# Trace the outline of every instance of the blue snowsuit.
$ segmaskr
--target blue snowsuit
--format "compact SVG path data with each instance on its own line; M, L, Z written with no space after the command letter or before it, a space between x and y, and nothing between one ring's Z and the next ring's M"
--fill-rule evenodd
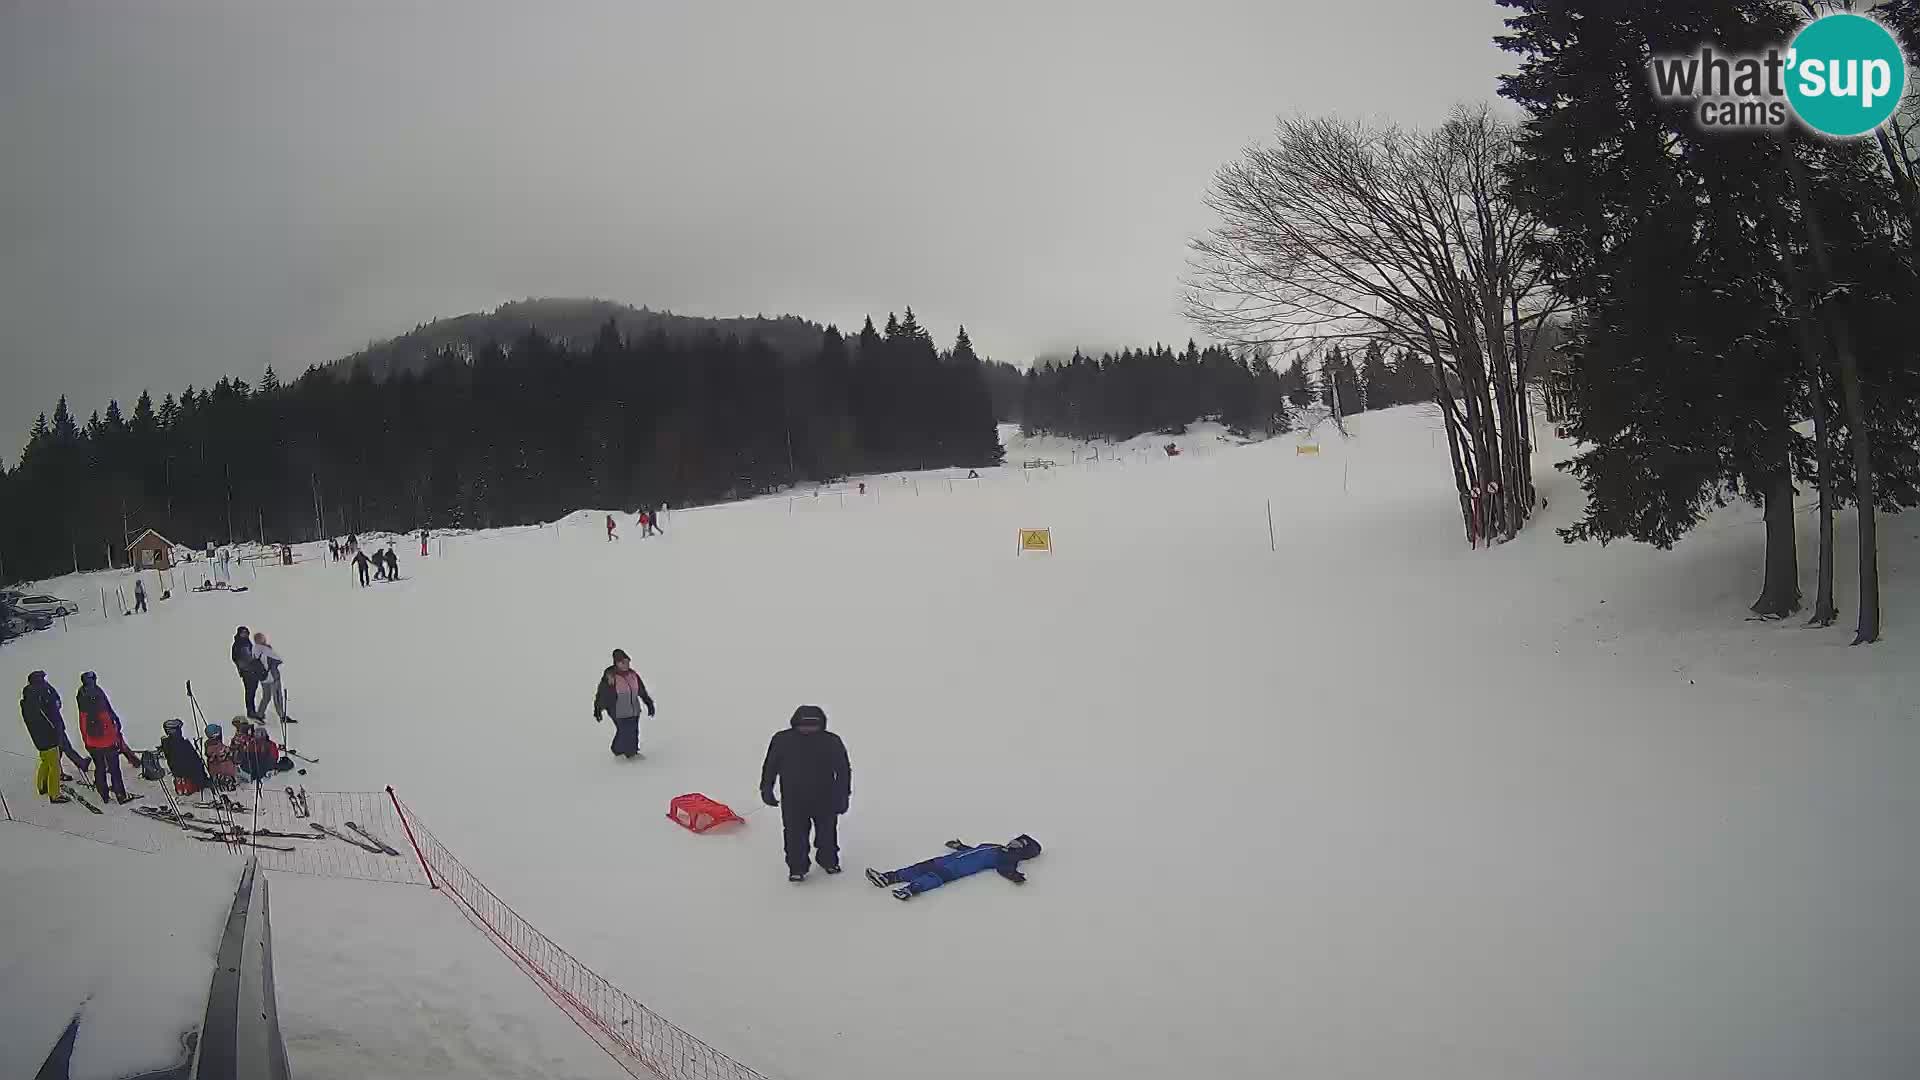
M877 876L887 884L903 884L908 895L917 895L937 888L946 883L990 869L1016 884L1024 883L1026 877L1018 868L1018 863L1039 854L1039 844L1023 836L1024 847L1017 849L1009 845L993 844L967 845L957 840L948 842L951 853Z

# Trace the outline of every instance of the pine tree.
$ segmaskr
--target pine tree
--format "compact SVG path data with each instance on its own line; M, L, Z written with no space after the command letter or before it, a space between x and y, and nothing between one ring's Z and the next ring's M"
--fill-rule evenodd
M1361 405L1363 409L1372 410L1385 409L1401 403L1397 395L1394 377L1387 364L1385 349L1381 342L1376 339L1368 344L1363 356L1360 374Z
M280 390L281 383L272 365L268 364L263 375L259 391L264 394L273 394Z

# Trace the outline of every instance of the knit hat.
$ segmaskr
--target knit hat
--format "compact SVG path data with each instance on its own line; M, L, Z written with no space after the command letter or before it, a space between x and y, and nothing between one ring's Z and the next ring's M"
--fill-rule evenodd
M1041 845L1029 835L1021 834L1005 845L1007 849L1015 854L1018 859L1023 860L1035 857L1041 853L1042 849Z
M213 739L222 737L222 731L221 726L217 723L207 723L205 729L207 738Z

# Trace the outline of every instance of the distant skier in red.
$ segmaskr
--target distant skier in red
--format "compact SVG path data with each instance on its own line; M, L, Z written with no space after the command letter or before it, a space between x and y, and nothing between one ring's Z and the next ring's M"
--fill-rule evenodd
M616 532L616 520L610 513L606 518L605 524L607 535L607 540L611 542L618 539Z

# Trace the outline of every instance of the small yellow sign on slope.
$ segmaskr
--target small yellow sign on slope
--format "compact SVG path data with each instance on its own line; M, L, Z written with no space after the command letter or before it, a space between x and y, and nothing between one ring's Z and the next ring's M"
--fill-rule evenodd
M1039 529L1019 529L1019 549L1022 553L1029 552L1052 552L1050 528L1041 528Z

